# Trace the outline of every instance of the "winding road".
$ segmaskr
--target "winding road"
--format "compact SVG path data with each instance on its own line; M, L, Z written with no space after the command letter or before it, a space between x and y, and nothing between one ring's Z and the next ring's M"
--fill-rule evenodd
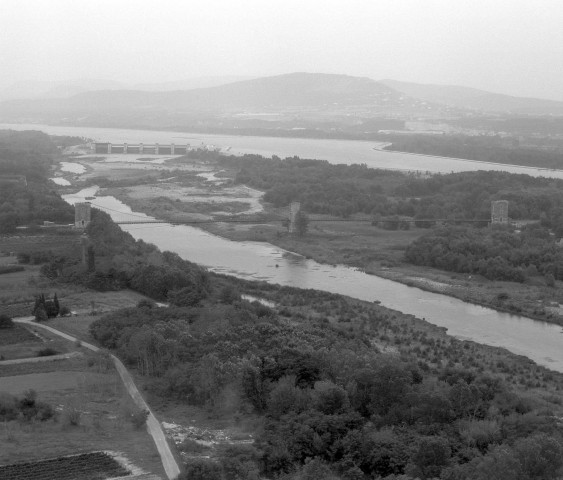
M149 412L146 423L148 432L152 437L160 456L166 474L169 480L176 479L180 473L180 469L167 441L161 425L152 412L140 393L135 384L132 377L123 364L118 358L110 354L112 360L127 390L137 407L141 409ZM33 325L33 327L40 327L68 340L74 342L80 342L82 346L95 352L105 351L93 345L46 325L33 321L33 317L15 318L15 322L24 324Z

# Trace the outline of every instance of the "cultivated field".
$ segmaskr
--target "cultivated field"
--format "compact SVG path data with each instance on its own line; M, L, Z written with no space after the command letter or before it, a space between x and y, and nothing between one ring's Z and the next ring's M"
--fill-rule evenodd
M146 432L143 415L134 404L126 390L110 359L104 354L91 352L78 344L65 340L37 327L37 336L32 332L36 328L17 325L14 329L0 330L0 339L5 344L0 346L2 356L22 359L16 364L0 364L0 465L46 460L64 456L108 450L119 453L144 471L162 476L163 472L160 459L151 437ZM20 399L32 389L37 395L37 401L44 402L54 409L54 416L44 421L38 419L24 420L22 416L3 417L14 396ZM26 363L24 357L37 357L37 351L48 347L60 353L65 352L78 355L68 359L50 360L39 363ZM23 471L15 467L5 471L16 476ZM70 322L81 317L57 318L61 323ZM83 316L84 322L94 320L96 316Z

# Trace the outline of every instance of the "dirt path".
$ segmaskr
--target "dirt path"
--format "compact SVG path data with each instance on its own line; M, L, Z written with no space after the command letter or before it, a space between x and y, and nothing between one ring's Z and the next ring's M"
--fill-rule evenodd
M167 441L162 427L145 401L135 385L131 376L121 361L113 355L110 355L121 378L128 392L134 401L138 408L145 410L149 412L147 419L147 431L152 436L162 461L163 466L167 475L170 480L175 479L180 473L179 467ZM74 337L64 333L49 326L34 322L33 317L15 318L14 322L28 324L45 329L70 341L75 342L80 341L82 346L95 352L103 351L100 348L88 343L81 341Z
M32 363L52 361L62 360L82 355L80 352L70 352L72 353L61 354L39 357L34 357L22 358L18 359L4 360L0 361L0 366L27 363Z

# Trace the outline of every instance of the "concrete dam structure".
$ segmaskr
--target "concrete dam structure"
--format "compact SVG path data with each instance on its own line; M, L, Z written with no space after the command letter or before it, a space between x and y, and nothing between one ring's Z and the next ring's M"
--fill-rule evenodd
M129 144L125 143L119 144L105 143L94 143L94 152L100 154L143 154L166 155L184 155L191 149L189 144L180 145L170 144L162 144L157 143L151 144L146 144L142 143L136 144Z

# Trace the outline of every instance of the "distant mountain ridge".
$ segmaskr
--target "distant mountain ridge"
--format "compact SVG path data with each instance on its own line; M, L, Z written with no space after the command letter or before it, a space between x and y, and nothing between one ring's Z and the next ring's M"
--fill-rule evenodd
M234 77L206 77L177 82L138 85L136 89L126 88L113 82L94 81L52 85L39 97L0 102L0 121L59 122L89 122L98 125L192 125L206 115L215 119L215 125L221 125L222 118L268 113L283 114L285 120L295 118L313 118L319 122L354 123L355 118L455 118L475 111L543 115L563 115L563 102L508 96L460 86L427 85L391 80L376 81L370 78L345 75L297 72L289 74L241 80L223 84ZM213 84L207 87L174 90L175 87Z
M422 84L386 79L379 82L389 87L407 95L429 101L466 109L477 110L487 112L508 112L518 114L536 114L540 115L553 114L563 114L563 102L559 101L526 97L519 97L495 93L468 87L448 85Z
M0 104L0 113L2 117L19 115L28 116L44 113L52 115L81 116L103 112L108 115L112 112L127 112L130 116L136 111L143 115L153 112L170 114L207 112L213 114L251 111L280 110L318 108L342 109L350 106L369 107L379 107L383 112L401 103L403 96L390 88L369 78L330 74L295 73L291 74L245 80L214 87L172 91L106 90L83 92L68 98L5 101Z

